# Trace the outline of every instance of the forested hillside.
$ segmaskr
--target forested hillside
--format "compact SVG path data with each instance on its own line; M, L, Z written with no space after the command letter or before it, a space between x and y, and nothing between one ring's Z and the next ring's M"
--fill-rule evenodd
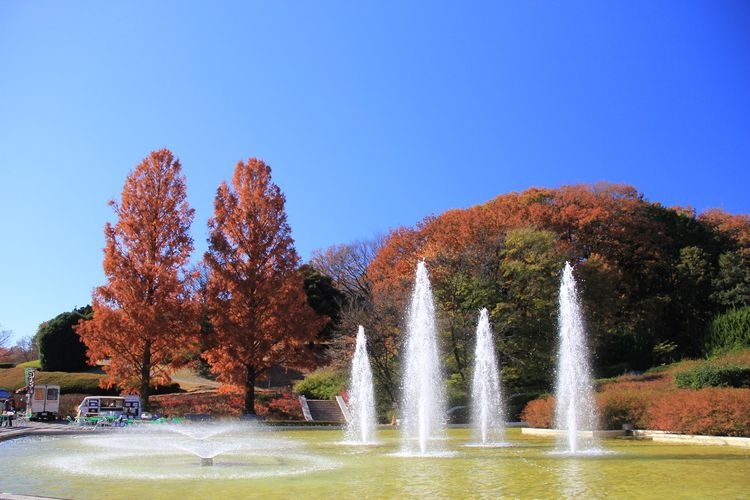
M452 402L461 402L470 374L474 332L479 309L487 306L494 326L505 384L515 391L549 388L553 375L559 274L566 260L574 264L581 290L597 376L610 376L700 354L712 348L706 345L706 328L717 315L750 304L750 218L713 209L697 215L691 208L671 208L646 200L635 188L623 185L601 184L567 186L556 189L532 188L522 192L501 195L487 203L426 218L416 226L394 229L380 242L335 246L313 256L315 269L329 275L346 297L339 329L339 359L346 357L347 342L360 322L367 330L373 367L384 395L397 393L399 348L403 316L418 260L426 260L435 293Z

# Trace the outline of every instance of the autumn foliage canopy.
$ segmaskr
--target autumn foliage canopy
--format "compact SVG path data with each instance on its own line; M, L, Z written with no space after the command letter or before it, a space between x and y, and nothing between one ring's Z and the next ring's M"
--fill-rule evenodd
M273 365L300 365L312 359L308 346L325 323L308 305L301 274L298 269L298 259L284 209L285 199L278 186L271 181L271 168L258 159L237 163L231 185L222 182L216 193L214 217L209 220L210 239L205 259L208 268L207 305L214 332L213 341L205 356L220 381L230 386L241 387L245 395L245 412L254 413L254 386L256 378Z
M168 383L170 369L181 361L181 353L190 350L196 337L197 324L185 283L192 246L189 230L194 213L187 203L185 182L179 161L167 149L151 152L128 176L123 189L121 203L111 202L117 217L117 222L105 226L104 270L107 282L93 291L93 319L79 324L77 330L86 346L90 362L109 360L103 367L107 375L103 382L109 386L116 384L126 391L138 391L147 405L150 385Z
M384 304L396 312L405 310L417 261L423 258L430 269L449 371L465 385L478 309L488 307L498 338L498 349L506 382L518 387L549 387L552 374L559 274L566 260L572 261L581 289L597 374L615 375L627 370L643 370L654 364L702 354L705 328L712 317L730 307L740 307L750 302L750 217L714 210L698 215L690 209L670 208L648 201L633 186L603 184L566 186L557 189L531 188L522 192L503 194L481 205L428 217L413 228L392 229L366 272L372 283L373 310L381 310ZM389 324L381 325L381 332L400 330L398 316Z
M271 168L258 158L237 163L231 183L222 182L216 193L213 216L209 221L209 246L197 273L190 270L192 209L188 205L180 164L167 149L150 153L127 178L120 203L111 202L118 220L105 226L104 270L107 282L93 291L93 319L77 326L91 363L105 360L106 384L139 392L147 405L150 386L166 383L173 368L202 355L226 392L242 396L244 413L255 413L255 381L274 365L303 367L321 353L312 347L330 315L334 320L325 332L328 358L340 367L348 363L355 326L364 324L382 410L397 400L403 318L418 259L427 261L436 302L450 404L466 405L477 313L484 306L490 311L505 385L520 393L540 393L550 387L553 371L559 274L566 260L573 262L579 281L596 376L614 376L706 352L706 326L720 315L750 306L750 217L711 210L698 215L692 209L666 207L647 200L632 186L606 184L566 186L555 189L535 188L499 196L483 204L428 217L414 226L397 228L379 240L340 245L316 252L310 265L300 268L285 210L285 197L271 178ZM607 420L653 421L651 392L622 390L601 392ZM541 423L548 416L549 400L532 404ZM721 340L736 339L731 323L716 331ZM723 392L710 392L712 400L729 401ZM714 340L713 350L726 345Z

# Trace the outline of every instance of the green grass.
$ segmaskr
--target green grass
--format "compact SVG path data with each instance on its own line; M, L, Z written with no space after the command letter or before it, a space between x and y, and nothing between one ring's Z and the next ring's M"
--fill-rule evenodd
M83 373L49 372L37 371L36 376L36 384L52 384L61 385L61 393L74 393L97 394L107 392L99 388L99 382L103 375L92 373ZM24 367L20 365L13 368L4 369L0 369L0 387L5 387L13 391L25 385Z
M40 359L35 359L37 360L33 360L17 364L16 367L25 368L27 367L32 368L40 369L41 368Z
M88 394L97 395L119 394L119 388L103 389L98 386L104 375L100 367L93 367L87 372L63 372L53 371L47 372L37 369L36 376L36 384L50 384L61 385L61 394ZM24 368L35 362L31 361L12 368L0 368L0 387L6 388L13 391L24 386L25 382ZM152 389L152 394L180 392L180 387L177 383ZM208 386L204 388L216 388Z

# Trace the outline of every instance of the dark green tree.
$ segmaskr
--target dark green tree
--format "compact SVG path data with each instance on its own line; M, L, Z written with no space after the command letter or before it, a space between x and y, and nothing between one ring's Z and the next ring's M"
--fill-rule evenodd
M330 320L317 335L318 340L324 342L331 340L334 332L339 325L341 318L341 310L344 303L344 294L336 288L331 277L317 271L313 265L307 264L300 266L300 271L303 277L304 287L307 297L308 305L319 315L328 317Z
M739 309L731 309L724 313L716 316L709 325L706 333L704 349L707 354L716 354L737 349L741 349L750 348L750 305Z
M74 329L75 325L82 321L89 320L92 316L92 309L90 305L68 312L62 313L50 320L41 324L36 336L39 349L41 369L47 371L53 371L74 372L86 370L88 367L86 353L86 347Z
M553 357L557 326L557 305L560 274L567 255L562 251L556 234L550 231L542 231L531 228L520 228L508 232L501 254L500 274L502 282L502 301L495 306L492 315L499 341L499 350L504 368L503 375L506 384L518 387L546 387L551 383L554 362Z
M744 258L740 253L729 251L721 254L719 258L719 269L713 283L713 290L712 299L723 308L738 308L750 305L750 259Z
M708 254L699 247L690 246L681 249L679 261L674 267L674 301L672 310L676 311L674 321L678 326L669 340L677 344L680 348L680 355L698 356L702 348L704 330L713 315L713 305L710 300L713 271L711 267Z

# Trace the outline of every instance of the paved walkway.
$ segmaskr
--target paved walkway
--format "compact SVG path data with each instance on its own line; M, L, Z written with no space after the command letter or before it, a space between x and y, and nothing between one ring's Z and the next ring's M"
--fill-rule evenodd
M27 435L44 435L73 432L81 430L76 426L69 425L66 421L44 422L31 421L23 420L19 422L14 420L12 427L0 427L0 441L4 441L10 439Z

